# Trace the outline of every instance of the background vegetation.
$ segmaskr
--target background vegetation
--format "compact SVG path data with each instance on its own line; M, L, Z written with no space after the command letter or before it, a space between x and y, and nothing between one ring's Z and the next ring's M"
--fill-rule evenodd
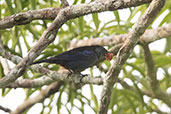
M137 45L129 58L122 68L118 81L114 86L108 113L117 114L167 114L171 113L171 96L171 77L171 34L169 37L154 40L149 46L153 50L149 50L152 57L145 59L145 53L148 53L148 46ZM69 49L74 42L75 41L96 38L104 38L113 35L120 35L127 34L133 25L137 20L145 11L149 4L146 4L135 7L133 7L122 10L118 10L101 13L95 13L69 20L58 31L56 39L45 49L37 59L43 59L63 52ZM28 107L24 113L31 113L34 107L41 107L35 112L45 114L55 113L62 114L66 113L70 114L76 112L79 114L84 113L97 113L99 105L99 102L102 86L93 84L80 85L69 82L63 82L56 93L47 95L43 100L36 101L32 107ZM0 30L1 38L3 44L6 51L12 54L23 58L32 47L40 38L42 34L52 22L53 20L42 19L32 21L31 23ZM37 10L45 8L58 8L63 6L59 0L0 0L0 18L3 19L8 16L16 14L20 12L26 12L30 10ZM155 20L148 28L154 30L159 27L171 23L171 1L167 0L165 6ZM107 72L115 58L110 62L105 61L97 66L88 69L83 73L89 74L93 77L99 77L97 76L105 77L105 73ZM157 85L163 93L169 95L165 97L154 92L152 85L148 76L148 59L154 60L155 65L152 72L156 74L156 80L153 84ZM30 88L18 87L16 88L22 88L22 92L25 96L23 103L34 96L39 95L39 92L45 89L48 85ZM41 77L43 74L35 72L28 67L24 74L20 79L28 79L32 80ZM2 101L10 94L18 89L6 87L1 89L0 92ZM86 0L78 0L68 1L70 5L75 5L90 2ZM43 66L53 71L60 69L58 65L43 64ZM4 111L0 111L0 113L5 113L5 107L13 111L19 106L10 107L3 106L3 102L0 101L0 105ZM3 63L1 60L0 69L0 79L5 75ZM8 59L9 66L11 70L16 64ZM105 47L109 49L115 45L106 45ZM16 94L13 94L12 99L15 99ZM39 106L34 105L40 102ZM157 48L162 47L164 48Z

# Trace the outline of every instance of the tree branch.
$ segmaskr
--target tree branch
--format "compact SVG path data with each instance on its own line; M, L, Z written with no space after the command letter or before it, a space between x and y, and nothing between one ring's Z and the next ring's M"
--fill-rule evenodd
M2 65L3 69L5 75L7 75L10 71L9 65L7 59L4 58L0 56L0 61Z
M21 57L14 55L11 54L6 51L5 49L2 41L0 37L0 55L5 58L12 61L12 62L16 64L20 62L22 59Z
M8 72L10 72L10 69L7 59L4 58L0 56L0 61L2 65L5 76L6 74L7 76ZM0 48L3 48L4 49L2 42L1 37L1 32L0 35ZM4 52L5 50L2 51Z
M4 107L0 105L0 110L2 110L6 112L10 112L12 111L8 108Z
M128 85L126 82L121 79L118 79L118 82L126 89L134 92L137 93L137 89L133 86ZM143 90L140 92L144 95L146 95L150 97L154 97L154 96L151 92Z
M14 55L6 51L3 44L1 38L0 41L0 55L5 58L11 61L15 64L17 64L21 62L22 58L16 55ZM40 66L41 65L32 65L31 68L34 72L36 72L46 75L49 71L49 70L45 68Z
M19 25L23 25L28 24L34 20L38 20L39 19L43 20L46 19L51 20L55 19L55 18L58 14L61 9L62 8L44 8L46 9L36 10L31 10L27 12L14 14L14 15L3 18L5 19L0 20L0 29L12 28L13 27Z
M108 107L110 102L110 97L112 92L113 84L117 82L119 71L120 73L121 68L129 56L131 54L134 47L137 43L140 37L145 31L145 30L152 22L164 5L165 1L166 0L153 0L150 4L146 11L145 12L140 18L133 26L131 31L128 33L127 40L126 40L121 48L118 53L114 65L113 63L107 74L107 75L103 85L104 85L101 96L100 104L98 112L100 114L107 114Z
M41 91L40 92L36 97L27 99L27 100L23 102L24 103L19 106L18 107L18 108L10 113L11 114L20 114L24 112L35 104L41 102L43 102L45 99L46 98L55 93L58 91L59 91L60 87L64 84L63 83L62 81L58 82L55 82L50 85L45 89Z
M16 80L16 81L12 83L7 86L9 88L35 88L40 87L44 85L48 85L56 81L63 81L77 83L89 84L93 84L102 85L103 83L103 78L93 77L87 76L83 77L79 75L81 74L73 74L69 76L68 75L69 72L62 72L50 71L50 73L46 75L36 79L31 80L29 79L24 79Z
M133 86L128 85L126 82L121 79L118 79L118 82L126 89L134 92L137 93L137 89ZM143 90L140 92L144 95L146 95L150 97L156 98L154 94L153 93L148 91ZM152 109L151 107L149 106L151 112L155 112L159 114L167 114L169 113L165 113L158 109L159 108L155 109ZM160 98L160 100L161 100L161 99Z
M150 50L148 46L148 44L144 44L142 45L143 47L144 53L144 57L146 66L147 76L149 77L147 77L150 84L152 90L154 91L158 89L159 87L159 82L156 78L156 70L154 61L151 54Z
M128 34L122 34L120 35L112 35L105 37L99 38L95 38L84 40L78 40L74 42L71 42L69 47L73 48L76 47L84 46L89 45L116 45L120 43L123 43L127 38ZM155 29L147 29L144 33L140 38L138 41L138 43L142 43L143 42L148 44L155 41L160 39L163 38L169 38L167 37L171 38L170 35L171 37L171 24L166 24L168 25L165 25L161 27L159 27ZM154 34L151 34L152 33Z
M144 51L144 57L146 66L147 74L148 81L150 85L150 87L152 90L155 97L160 99L164 102L170 107L171 107L171 93L170 95L162 91L162 89L160 87L159 81L157 80L156 75L156 70L154 61L151 54L150 50L148 46L148 44L142 44Z
M61 10L67 10L64 8L44 8L46 9L36 10L31 10L27 12L15 14L11 16L5 18L1 20L0 21L0 29L12 28L14 26L18 25L22 25L27 24L33 21L33 20L37 20L39 19L43 20L45 19L54 20ZM106 11L111 10L109 11L113 10L125 8L138 6L144 4L149 3L153 0L130 0L132 1L125 0L121 0L117 2L115 0L111 0L111 3L110 0L103 1L103 0L96 1L91 3L83 4L75 6L70 6L69 10L70 9L73 7L79 8L78 11L76 12L80 12L79 10L86 9L84 10L92 10L91 4L92 5L93 3L97 3L97 7L95 7L95 10L97 11L92 11L92 13ZM103 7L103 9L96 10L96 8L101 4L103 4L99 7L106 5L106 8ZM86 15L83 13L79 16L84 15ZM90 9L88 8L89 6L90 8ZM84 7L85 5L85 8Z

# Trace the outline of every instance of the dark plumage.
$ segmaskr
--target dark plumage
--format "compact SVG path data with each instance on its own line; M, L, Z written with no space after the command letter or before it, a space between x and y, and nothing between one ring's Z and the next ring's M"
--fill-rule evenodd
M48 59L37 61L32 64L35 64L45 62L49 63L58 64L62 66L72 72L80 72L86 69L87 68L99 63L100 62L106 59L107 60L111 60L113 56L113 53L109 53L106 49L101 46L97 45L93 45L95 46L86 46L73 49L62 53L53 57L48 58Z

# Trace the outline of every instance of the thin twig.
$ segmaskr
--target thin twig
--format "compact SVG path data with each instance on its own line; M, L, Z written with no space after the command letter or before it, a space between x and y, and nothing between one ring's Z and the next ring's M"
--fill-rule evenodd
M55 93L58 91L59 91L60 87L64 84L63 83L62 81L58 82L55 82L50 85L45 89L40 91L38 95L36 97L32 98L30 98L26 100L19 106L18 107L16 110L10 112L12 113L9 114L20 114L24 112L35 104L41 102L43 102L45 99L46 98Z
M4 107L0 105L0 110L2 110L6 112L10 112L12 111L8 108Z
M2 65L5 76L6 75L10 72L10 68L8 62L6 61L8 60L4 58L0 56L0 61ZM2 43L1 36L1 32L0 34L0 48L4 48ZM5 51L4 49L3 51Z
M0 61L2 65L5 76L6 75L10 72L10 69L7 59L4 58L0 56Z
M144 44L146 43L142 44L144 52L144 57L146 66L147 74L148 81L150 85L151 90L152 90L155 97L160 99L164 102L170 107L171 107L171 94L164 92L160 87L159 81L157 80L156 75L157 70L156 70L154 61L152 57L152 55L148 46L148 44Z

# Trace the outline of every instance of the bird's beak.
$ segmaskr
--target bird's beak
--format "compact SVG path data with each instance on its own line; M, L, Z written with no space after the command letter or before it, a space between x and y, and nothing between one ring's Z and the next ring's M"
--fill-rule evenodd
M113 57L115 55L112 53L107 53L105 54L106 56L106 60L110 61Z

